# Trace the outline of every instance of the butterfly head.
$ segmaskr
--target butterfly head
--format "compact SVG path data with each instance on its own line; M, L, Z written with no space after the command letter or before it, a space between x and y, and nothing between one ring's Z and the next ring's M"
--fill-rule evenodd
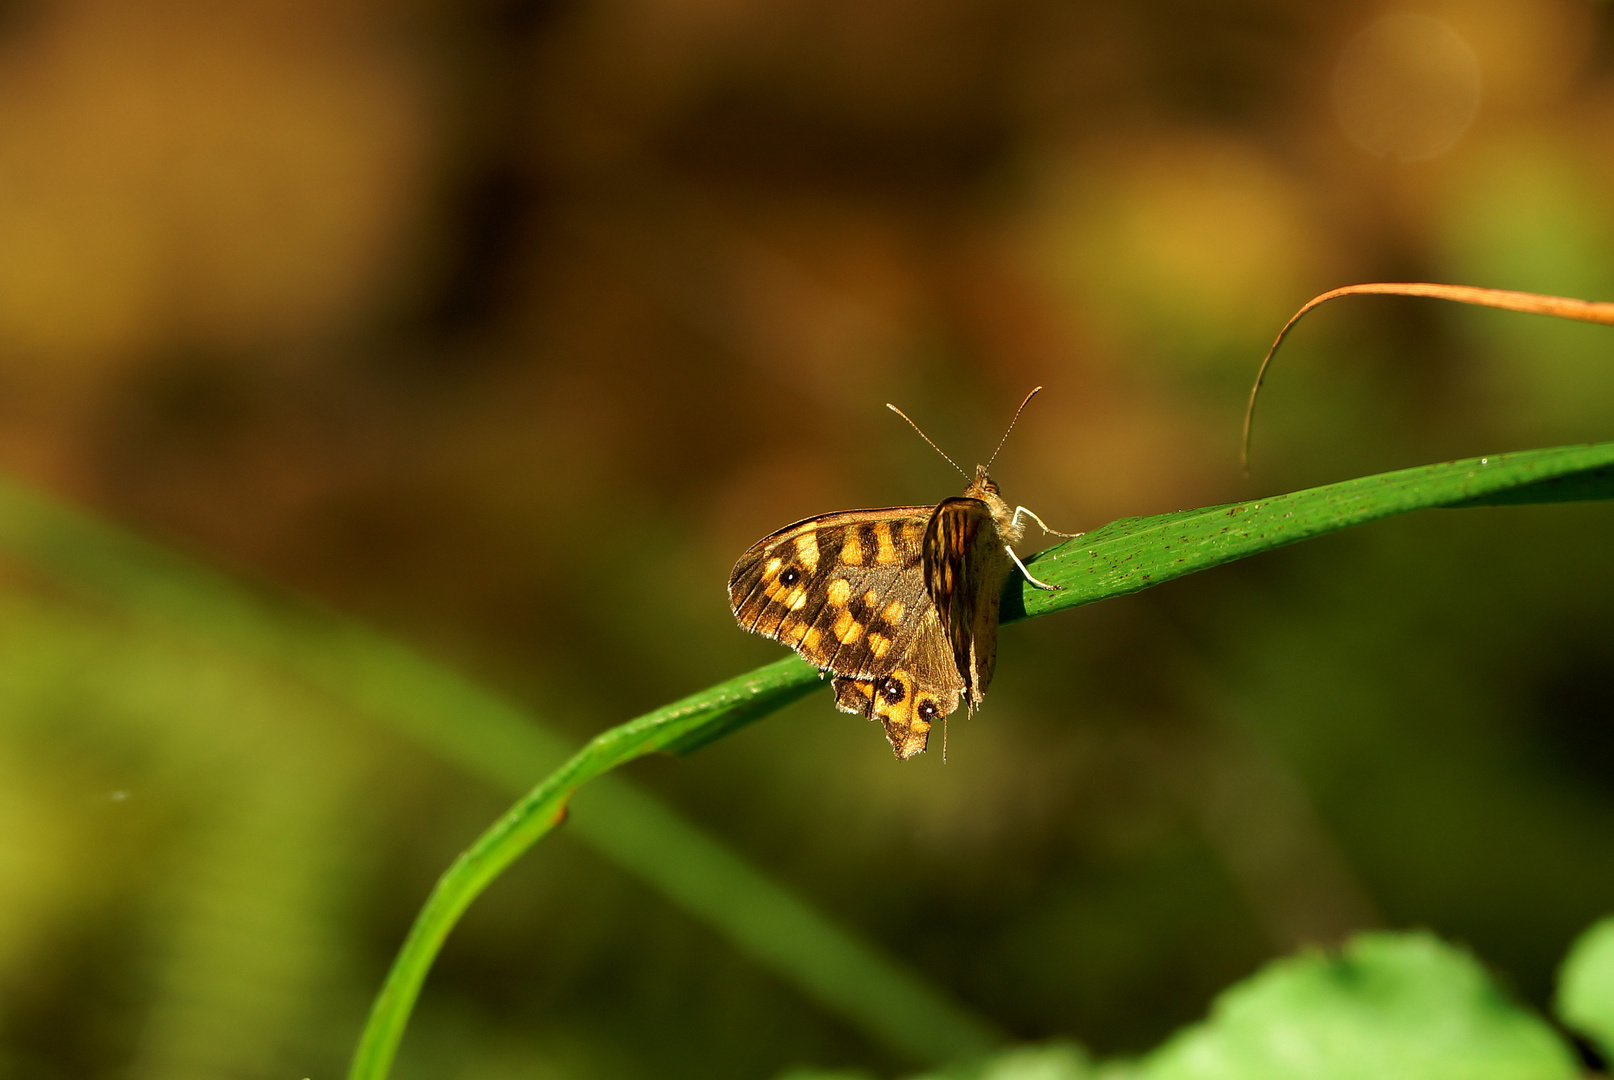
M988 474L986 466L977 465L974 478L965 489L965 497L979 500L986 505L1001 536L1006 543L1016 543L1020 538L1021 530L1014 528L1012 510L1001 497L998 485Z

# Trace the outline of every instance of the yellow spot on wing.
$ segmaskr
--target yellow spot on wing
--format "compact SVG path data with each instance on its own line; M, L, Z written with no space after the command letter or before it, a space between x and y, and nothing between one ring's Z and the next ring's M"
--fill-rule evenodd
M780 580L776 579L765 587L764 594L768 599L784 604L794 609L799 608L805 601L806 590L803 585L787 586Z
M850 596L850 583L845 579L836 579L829 584L827 591L827 599L830 604L837 607L844 607Z
M882 618L890 625L894 627L899 625L906 611L904 602L899 599L891 602L882 613Z
M875 590L871 589L864 594L863 601L866 607L873 608L878 602L879 596Z
M820 632L812 628L807 621L799 619L787 619L782 626L780 638L786 645L799 646L806 644L809 640L816 643Z
M809 573L816 570L819 557L819 551L815 532L808 532L795 537L795 545L798 556Z
M820 647L822 634L818 628L814 627L807 630L801 642L801 647L810 652L816 652Z
M849 611L843 610L833 627L833 632L842 645L850 645L860 637L863 631L863 626L852 617Z
M875 562L885 565L897 563L897 555L893 541L890 522L881 521L875 525L875 535L878 548Z
M778 573L783 564L782 558L775 557L766 564L765 571L765 576L770 577Z
M868 637L867 643L874 656L878 659L883 657L889 649L891 644L891 639L881 634L871 632Z
M854 525L846 529L844 542L840 555L840 560L844 565L853 566L862 565L864 558L858 527Z

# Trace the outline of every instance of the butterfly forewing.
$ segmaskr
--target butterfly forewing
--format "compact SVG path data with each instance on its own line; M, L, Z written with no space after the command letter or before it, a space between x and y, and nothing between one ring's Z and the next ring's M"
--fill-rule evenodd
M911 646L929 603L920 572L923 534L931 507L902 507L828 515L796 523L756 543L737 563L729 581L730 604L739 622L749 630L784 642L820 669L863 678L885 674L894 669Z
M981 500L965 496L946 499L936 507L928 523L923 546L923 569L926 589L935 607L944 639L949 643L954 664L972 707L980 702L993 674L1000 595L1010 565L989 506Z

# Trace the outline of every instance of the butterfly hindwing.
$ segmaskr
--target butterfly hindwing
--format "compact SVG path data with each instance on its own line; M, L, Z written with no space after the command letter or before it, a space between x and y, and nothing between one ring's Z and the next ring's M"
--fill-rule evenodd
M834 680L837 708L880 720L897 757L903 761L924 750L933 723L956 710L964 683L952 663L951 654L933 607L921 617L913 648L904 656L903 665L884 675L867 680L841 676Z

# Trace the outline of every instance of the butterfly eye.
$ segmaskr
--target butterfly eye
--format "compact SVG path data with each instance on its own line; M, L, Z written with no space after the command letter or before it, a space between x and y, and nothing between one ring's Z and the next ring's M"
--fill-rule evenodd
M780 583L787 587L792 586L800 580L801 576L800 572L794 567L787 567L780 575L779 579Z
M932 701L927 700L921 703L917 711L920 719L927 722L931 721L939 714L939 710L936 704Z
M906 689L901 681L893 677L887 677L880 681L877 688L888 704L893 705L901 703L906 696Z

